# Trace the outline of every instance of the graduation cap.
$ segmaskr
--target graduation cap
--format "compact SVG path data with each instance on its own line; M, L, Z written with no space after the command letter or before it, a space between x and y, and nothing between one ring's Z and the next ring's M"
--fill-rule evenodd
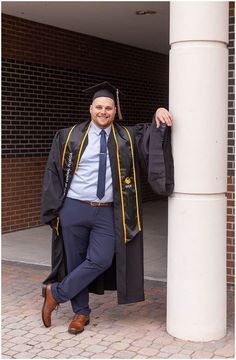
M106 97L110 98L116 103L118 114L119 120L123 120L120 107L119 94L124 95L118 90L120 89L116 88L108 82L106 81L103 82L98 84L94 86L88 88L83 91L84 92L87 94L91 96L92 101L99 97Z

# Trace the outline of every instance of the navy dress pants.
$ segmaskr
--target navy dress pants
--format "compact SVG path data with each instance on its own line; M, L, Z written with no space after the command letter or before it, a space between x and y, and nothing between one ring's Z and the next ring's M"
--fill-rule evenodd
M113 207L109 206L102 207L92 206L84 202L66 197L63 207L60 212L60 219L62 230L66 259L68 273L61 282L52 283L52 293L54 298L58 303L62 303L71 300L73 312L81 314L88 315L91 311L89 307L89 298L88 285L111 266L115 249L114 220Z

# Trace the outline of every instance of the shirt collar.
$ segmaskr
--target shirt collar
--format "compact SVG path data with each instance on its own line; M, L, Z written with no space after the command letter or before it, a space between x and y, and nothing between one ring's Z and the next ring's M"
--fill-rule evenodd
M92 120L91 123L91 127L90 131L91 130L98 135L100 135L100 133L102 129L103 128L98 127ZM108 127L104 129L106 133L107 136L109 136L111 131L111 125L108 126Z

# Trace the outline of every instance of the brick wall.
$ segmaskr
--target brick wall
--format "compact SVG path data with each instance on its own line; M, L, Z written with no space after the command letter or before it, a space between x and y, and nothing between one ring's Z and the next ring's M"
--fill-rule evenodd
M230 2L229 17L229 78L228 83L229 87L228 100L228 175L227 198L227 280L230 285L234 284L234 255L235 251L234 246L234 239L235 233L234 229L235 209L234 201L235 187L235 141L234 143L235 135L235 105L234 101L235 97L235 78L234 74L235 66L235 60L234 56L235 50L235 46L234 42L235 34L234 24L235 20L235 9L234 2Z
M3 192L2 201L2 232L7 232L38 225L42 176L53 136L59 128L71 126L77 122L88 119L88 109L89 103L82 90L99 82L107 80L119 87L126 95L122 102L122 112L125 120L124 124L130 125L136 122L145 122L150 120L157 106L168 107L168 56L108 41L11 16L3 14L2 19L2 130L2 159L3 175L2 188ZM143 199L148 200L154 198L153 194L143 178Z

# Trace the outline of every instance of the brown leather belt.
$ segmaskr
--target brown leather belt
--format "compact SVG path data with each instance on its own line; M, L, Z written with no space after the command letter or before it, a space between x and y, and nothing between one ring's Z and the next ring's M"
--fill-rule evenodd
M80 200L81 201L82 201L92 206L102 206L100 207L107 206L113 206L113 202L109 202L103 203L90 201Z

